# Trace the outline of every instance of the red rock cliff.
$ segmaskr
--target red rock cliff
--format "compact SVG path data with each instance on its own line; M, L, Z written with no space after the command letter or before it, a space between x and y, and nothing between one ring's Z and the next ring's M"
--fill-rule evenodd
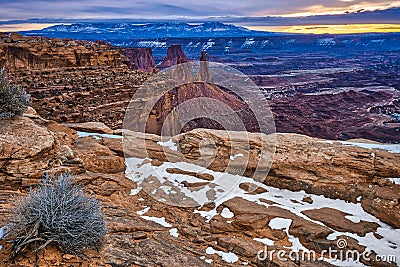
M66 39L52 39L41 37L27 37L17 34L4 34L0 36L0 67L6 66L10 70L38 69L68 67L100 66L105 65L115 67L121 66L122 64L126 63L126 59L119 50L113 49L110 44L98 42L77 41Z
M152 72L156 70L155 63L152 54L152 49L150 48L126 48L122 50L123 54L123 55L127 57L129 61L129 67L133 70L140 70L150 72Z

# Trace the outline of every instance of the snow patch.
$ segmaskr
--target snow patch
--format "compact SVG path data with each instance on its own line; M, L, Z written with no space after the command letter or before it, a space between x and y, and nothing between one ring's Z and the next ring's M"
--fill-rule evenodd
M141 216L148 212L150 209L150 207L144 207L144 209L136 212L137 214Z
M386 150L391 153L400 153L400 144L376 144L362 143L354 142L340 141L341 144L352 146L356 146L368 149L379 149Z
M334 38L323 38L318 40L318 44L321 45L327 46L334 45L336 44L336 40L335 42Z
M274 230L279 230L283 229L288 230L292 222L292 220L291 219L279 218L272 218L269 223L269 227Z
M230 209L225 207L221 212L221 216L224 218L225 218L229 219L234 217L234 213L229 210Z
M165 142L161 141L160 141L156 143L164 147L168 147L170 149L174 151L178 151L178 145L177 147L176 143L173 142L171 138L170 140L169 140Z
M215 44L215 42L209 41L207 43L203 45L202 49L205 50L206 50L214 46Z
M284 229L284 231L287 235L289 240L292 244L293 245L289 248L293 251L298 251L302 250L306 252L310 251L309 250L301 244L301 243L298 238L295 237L289 234L289 228L292 222L292 220L291 219L279 218L274 218L269 222L269 227L270 225L271 229L278 230Z
M78 137L89 137L91 136L98 140L98 139L105 138L109 138L120 139L124 137L120 135L106 134L94 133L79 131L77 131Z
M387 178L387 180L388 180L395 184L400 185L400 178Z
M235 254L231 252L227 252L219 251L216 250L211 247L209 247L206 249L206 253L210 255L216 254L222 257L222 260L229 263L234 263L238 261L239 259Z
M238 154L234 155L232 155L230 156L230 160L234 160L238 157L242 157L245 156L241 153Z
M140 217L146 220L155 222L163 226L168 228L172 226L172 225L166 222L165 217L160 217L162 218L157 217L143 216Z
M355 223L357 223L361 222L360 218L356 217L352 215L348 215L346 216L345 217L345 218Z
M174 237L179 237L178 229L177 228L173 228L169 230L170 235Z
M270 239L266 238L254 238L253 240L260 242L268 246L274 246L274 241Z
M131 189L130 197L131 196L133 196L137 194L141 191L141 188L139 187L135 189ZM140 201L142 201L141 199Z
M138 47L142 47L159 48L166 48L167 46L167 42L151 41L139 41L137 44Z
M246 38L245 42L242 44L242 48L248 48L254 46L256 43L256 41L254 41L254 38Z
M331 140L321 140L316 142L321 143L325 143L329 144L333 144L335 143Z
M1 229L0 227L0 241L4 236L5 232L4 228L6 227L2 227ZM2 250L3 246L1 244L0 246L0 250Z

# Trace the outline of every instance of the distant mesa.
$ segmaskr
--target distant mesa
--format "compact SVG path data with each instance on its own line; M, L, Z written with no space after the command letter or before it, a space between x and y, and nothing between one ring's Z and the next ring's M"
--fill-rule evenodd
M183 51L181 45L179 44L174 44L170 46L169 45L167 52L167 54L163 61L157 66L161 68L166 68L179 64L190 62L190 61L186 55Z

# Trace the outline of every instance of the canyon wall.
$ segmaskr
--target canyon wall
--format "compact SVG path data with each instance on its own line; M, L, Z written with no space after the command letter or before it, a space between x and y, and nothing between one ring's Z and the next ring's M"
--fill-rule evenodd
M129 61L129 65L132 70L139 70L146 71L151 73L157 70L155 66L155 63L152 54L152 49L150 48L123 48L122 51L123 55L127 57Z
M167 68L177 64L184 63L186 63L190 61L187 57L185 53L183 52L182 47L180 44L173 44L168 47L167 54L164 59L158 66L158 67L163 68Z
M3 34L0 39L0 61L1 65L6 67L9 71L33 69L44 69L70 67L104 66L119 67L126 63L126 59L119 50L113 49L110 44L103 42L98 42L78 41L66 39L51 39L40 37L25 37L18 34L11 34L5 35Z

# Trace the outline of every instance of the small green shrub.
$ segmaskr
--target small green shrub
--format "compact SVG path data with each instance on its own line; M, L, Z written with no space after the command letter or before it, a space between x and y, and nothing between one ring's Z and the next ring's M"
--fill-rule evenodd
M83 251L88 248L99 249L102 243L103 238L106 232L105 225L99 201L95 198L85 195L83 188L74 183L72 176L69 174L62 174L56 179L48 176L44 177L42 184L33 189L31 189L27 197L19 199L16 203L16 207L11 213L6 229L5 238L13 240L13 244L10 256L14 258L25 253L25 251L37 252L44 248L50 244L56 244L63 252L80 256L84 256Z
M17 115L22 115L30 103L30 97L25 91L22 87L15 85L8 80L5 75L4 70L0 70L0 119L11 118Z

